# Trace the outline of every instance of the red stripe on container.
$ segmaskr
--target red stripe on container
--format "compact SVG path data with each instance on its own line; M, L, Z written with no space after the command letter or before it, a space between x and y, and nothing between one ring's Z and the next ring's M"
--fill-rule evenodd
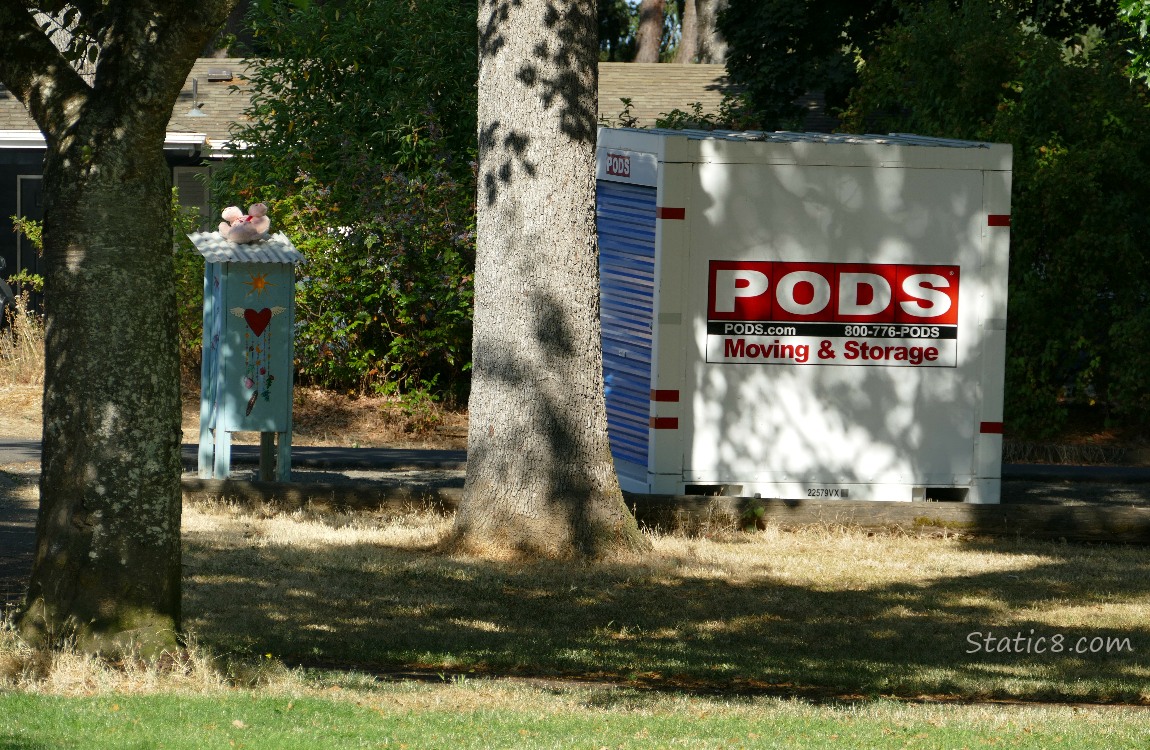
M980 433L985 434L1003 434L1003 422L980 422Z
M661 402L679 402L679 390L651 390L650 397L652 401Z
M1010 215L990 214L992 215L988 215L988 226L995 227L1010 227L1011 223L1011 219Z
M665 207L659 206L661 207L657 207L657 218L669 220L685 220L685 208Z
M678 429L678 419L673 417L650 417L650 427L657 429Z

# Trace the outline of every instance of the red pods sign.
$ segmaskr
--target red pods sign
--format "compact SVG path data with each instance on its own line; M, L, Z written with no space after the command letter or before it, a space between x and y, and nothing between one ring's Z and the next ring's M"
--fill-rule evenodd
M715 260L708 265L708 362L735 363L908 366L956 366L960 268L950 265L878 264Z

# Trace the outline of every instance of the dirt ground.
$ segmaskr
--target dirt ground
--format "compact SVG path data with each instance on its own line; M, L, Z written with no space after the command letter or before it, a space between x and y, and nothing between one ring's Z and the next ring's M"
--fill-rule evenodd
M296 388L293 406L293 441L298 445L341 447L389 447L462 449L466 447L467 416L465 412L448 410L433 404L412 408L389 398L341 395L312 388ZM34 440L41 438L41 408L42 390L40 386L9 385L0 387L0 437ZM189 394L183 401L183 442L196 444L199 440L199 394ZM236 433L233 442L251 444L259 443L258 433Z
M296 387L293 407L293 443L302 446L466 449L467 416L465 411L444 409L437 404L426 404L413 407L389 398L347 395L305 387ZM1150 466L1150 441L1143 435L1123 434L1099 427L1084 427L1070 432L1057 442L1027 442L1007 439L1002 458L1005 463ZM41 437L41 385L0 385L0 438L35 440ZM183 443L199 443L199 396L188 387L183 404ZM240 444L259 443L258 433L234 433L233 441Z
M42 390L39 386L0 386L0 436L18 439L39 439L41 432L41 410L40 405Z

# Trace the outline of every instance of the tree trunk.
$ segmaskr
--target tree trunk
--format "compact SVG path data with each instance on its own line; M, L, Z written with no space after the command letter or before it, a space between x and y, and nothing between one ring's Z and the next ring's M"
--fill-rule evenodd
M470 399L469 456L464 496L456 519L454 541L460 549L499 556L600 557L648 545L622 500L609 450L602 380L597 252L594 206L597 42L594 0L528 0L510 6L497 0L480 0L479 141L479 179L472 393Z
M659 63L663 32L666 0L641 0L639 7L639 24L636 36L636 53L634 62L643 63Z
M134 643L150 650L174 645L180 621L180 408L168 170L162 155L162 131L145 143L96 128L75 138L91 145L91 159L80 175L69 164L83 149L49 150L45 166L45 243L47 336L41 500L37 531L38 543L23 629L41 641L74 636L80 650L104 652Z
M697 6L697 37L698 41L697 58L698 63L725 64L727 44L717 29L717 17L720 11L726 7L727 0L693 0Z
M170 206L170 176L163 153L165 130L177 97L199 49L227 15L236 0L201 0L194 5L122 0L82 5L101 10L86 19L90 42L76 59L96 60L92 81L82 78L39 28L24 4L0 1L0 47L12 52L0 58L0 78L24 102L45 136L44 195L46 359L40 505L32 579L18 626L29 639L54 646L72 639L82 651L112 653L131 649L146 654L175 647L180 623L181 570L180 403Z
M688 64L697 62L696 58L698 53L699 43L698 35L699 29L697 7L697 3L701 3L706 0L684 0L681 27L680 41L675 54L674 62L680 64Z

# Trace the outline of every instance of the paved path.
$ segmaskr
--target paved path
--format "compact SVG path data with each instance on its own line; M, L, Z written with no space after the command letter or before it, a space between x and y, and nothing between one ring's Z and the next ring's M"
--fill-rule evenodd
M1150 507L1150 467L1092 467L1006 464L1003 468L1003 502L1070 505L1117 504ZM434 474L455 477L447 480L461 486L461 472L466 466L465 450L441 450L346 448L293 446L293 469L300 469L297 481L356 483L365 482L411 483L413 474ZM20 477L0 472L0 606L19 597L31 565L35 533L36 502L22 499L10 491L20 484L34 480L40 458L39 442L0 439L0 466L19 467ZM251 474L251 467L258 464L259 446L233 445L233 464L247 469L237 474ZM184 445L182 453L186 471L196 470L197 445Z
M292 446L292 467L315 469L346 469L392 471L413 470L463 470L466 464L466 451L380 448L345 448ZM1064 481L1133 484L1150 483L1150 467L1096 466L1074 466L1043 464L1004 464L1002 474L1004 481L1053 482ZM40 441L17 440L0 438L0 466L31 461L38 462L40 457ZM259 445L232 445L232 461L237 464L258 464ZM181 447L185 468L194 470L196 466L198 445L186 444Z
M17 440L4 438L0 438L0 466L40 460L40 441Z
M466 450L430 450L383 448L345 448L292 446L292 465L300 468L329 469L335 468L392 471L425 469L458 470L466 467ZM40 441L18 440L0 438L0 466L40 460ZM232 445L232 462L238 464L259 464L259 445ZM198 445L185 443L182 447L182 456L185 467L194 470L198 459Z

